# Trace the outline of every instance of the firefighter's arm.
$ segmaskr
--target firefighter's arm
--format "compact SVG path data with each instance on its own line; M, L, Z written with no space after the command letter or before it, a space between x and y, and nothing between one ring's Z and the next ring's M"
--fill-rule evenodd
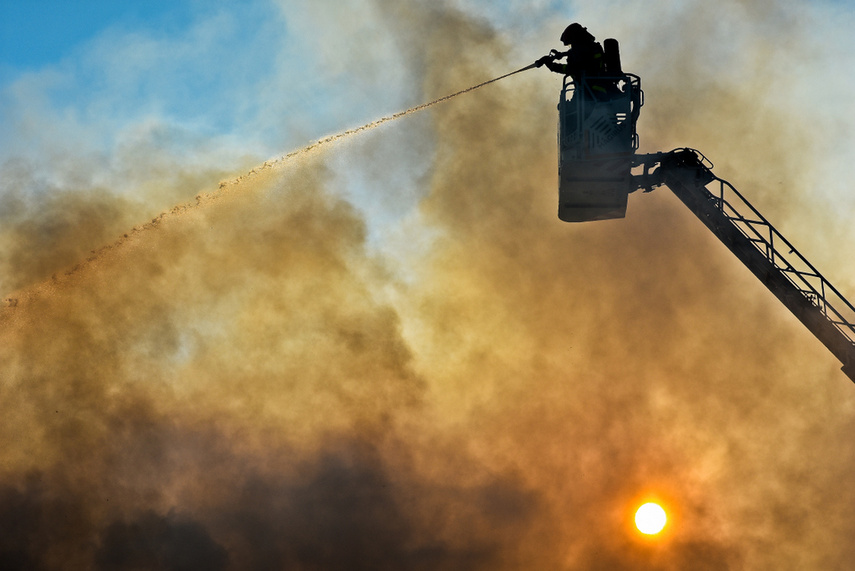
M535 66L538 67L538 68L553 62L554 59L552 55L547 55L542 57L535 61Z
M556 62L552 59L547 56L544 58L542 58L536 62L538 68L544 65L551 71L558 73L566 74L567 66L565 63L560 63Z
M542 57L535 62L536 67L541 67L545 65L550 70L557 73L565 73L567 66L565 63L557 63L555 60L565 57L568 53L562 53L555 50L551 50L550 54Z

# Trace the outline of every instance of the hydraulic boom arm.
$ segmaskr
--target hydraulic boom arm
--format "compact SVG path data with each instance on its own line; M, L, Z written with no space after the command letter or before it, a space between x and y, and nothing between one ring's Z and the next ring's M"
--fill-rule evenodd
M661 184L666 185L843 364L843 372L855 383L855 308L729 183L715 176L711 170L712 165L701 153L690 149L679 149L671 152L636 156L636 166L644 166L644 174L637 177L638 187L648 189ZM658 162L658 169L650 170Z

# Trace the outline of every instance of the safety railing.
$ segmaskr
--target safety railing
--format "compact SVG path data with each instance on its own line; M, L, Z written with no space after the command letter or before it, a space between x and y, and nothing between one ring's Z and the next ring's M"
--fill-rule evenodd
M855 345L855 307L730 183L713 175L713 181L707 185L709 197L718 209L813 305L817 307L834 326L851 342ZM695 151L704 166L711 168L712 164L699 151ZM709 186L717 184L717 190L711 190Z
M626 105L626 110L614 109L614 117L610 118L617 126L629 121L631 132L630 144L633 151L639 148L639 139L636 129L636 121L644 100L640 77L633 74L622 74L583 78L578 86L568 74L564 79L558 106L559 112L559 146L567 147L588 142L584 140L584 125L594 106L609 110L619 101ZM603 93L595 91L594 85L610 89L614 90Z

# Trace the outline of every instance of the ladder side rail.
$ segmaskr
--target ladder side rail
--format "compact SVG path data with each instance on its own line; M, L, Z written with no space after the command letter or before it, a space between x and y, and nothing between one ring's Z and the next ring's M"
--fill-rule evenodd
M787 242L774 228L768 221L747 218L738 211L730 201L718 199L717 203L723 213L761 252L797 286L802 285L807 288L807 292L815 296L817 300L822 302L823 310L826 303L825 286L827 280L812 268L800 269L775 246L775 236L779 236L779 241ZM816 279L819 283L813 283L812 279ZM800 261L807 263L802 256Z
M726 218L747 238L751 241L754 245L776 268L785 273L794 285L799 286L799 280L803 286L808 288L808 292L823 298L824 285L822 276L815 272L807 270L800 270L776 248L775 243L776 230L766 220L753 220L742 215L728 200L716 199L716 203ZM819 284L811 283L809 278L816 278L820 280Z
M715 205L754 245L762 253L799 289L807 288L807 292L812 293L814 298L810 300L817 305L835 326L851 340L855 343L855 307L801 254L735 187L725 180L715 177L719 185L718 196L711 193ZM728 190L747 208L755 219L748 219L732 201L727 199ZM787 255L775 243L782 244L788 249ZM769 232L757 231L758 225ZM766 247L762 249L755 239ZM848 310L848 315L843 314Z
M852 341L855 342L855 310L845 297L800 254L765 218L760 222L770 230L769 238L766 242L768 258L809 300L820 308L825 316ZM717 202L725 215L733 221L745 219L729 201L719 198ZM758 231L754 224L741 225L735 224L750 240L753 232L763 242L766 238ZM794 255L788 258L784 252L776 248L774 242L775 237L789 247L789 254ZM756 209L728 183L721 181L723 185L727 185L744 203L756 213ZM737 214L731 216L724 210L726 204ZM755 246L763 253L763 249L752 239ZM796 268L796 263L800 263L805 269ZM843 314L848 309L850 318ZM750 228L752 232L746 232L745 227Z
M688 159L685 152L673 152L660 162L662 181L731 251L843 364L843 372L855 382L855 329L850 321L840 316L836 319L830 317L805 293L804 289L793 283L791 276L775 265L769 257L724 212L724 191L726 184L722 186L718 197L705 186L718 178L697 159ZM851 304L838 293L839 299L844 306L851 308ZM789 244L780 234L775 233L781 243ZM815 273L819 273L806 260L805 264ZM837 292L828 283L828 291ZM832 314L841 315L832 306Z

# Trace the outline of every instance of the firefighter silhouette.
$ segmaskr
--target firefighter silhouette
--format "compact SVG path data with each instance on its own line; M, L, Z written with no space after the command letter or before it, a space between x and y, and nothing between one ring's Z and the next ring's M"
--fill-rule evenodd
M604 99L608 97L612 82L599 79L606 74L606 60L603 47L586 28L577 23L573 23L566 28L560 37L560 41L570 48L565 52L551 51L550 54L539 59L535 63L537 67L545 66L553 72L569 75L575 84L581 88L586 80L591 93L595 98Z

